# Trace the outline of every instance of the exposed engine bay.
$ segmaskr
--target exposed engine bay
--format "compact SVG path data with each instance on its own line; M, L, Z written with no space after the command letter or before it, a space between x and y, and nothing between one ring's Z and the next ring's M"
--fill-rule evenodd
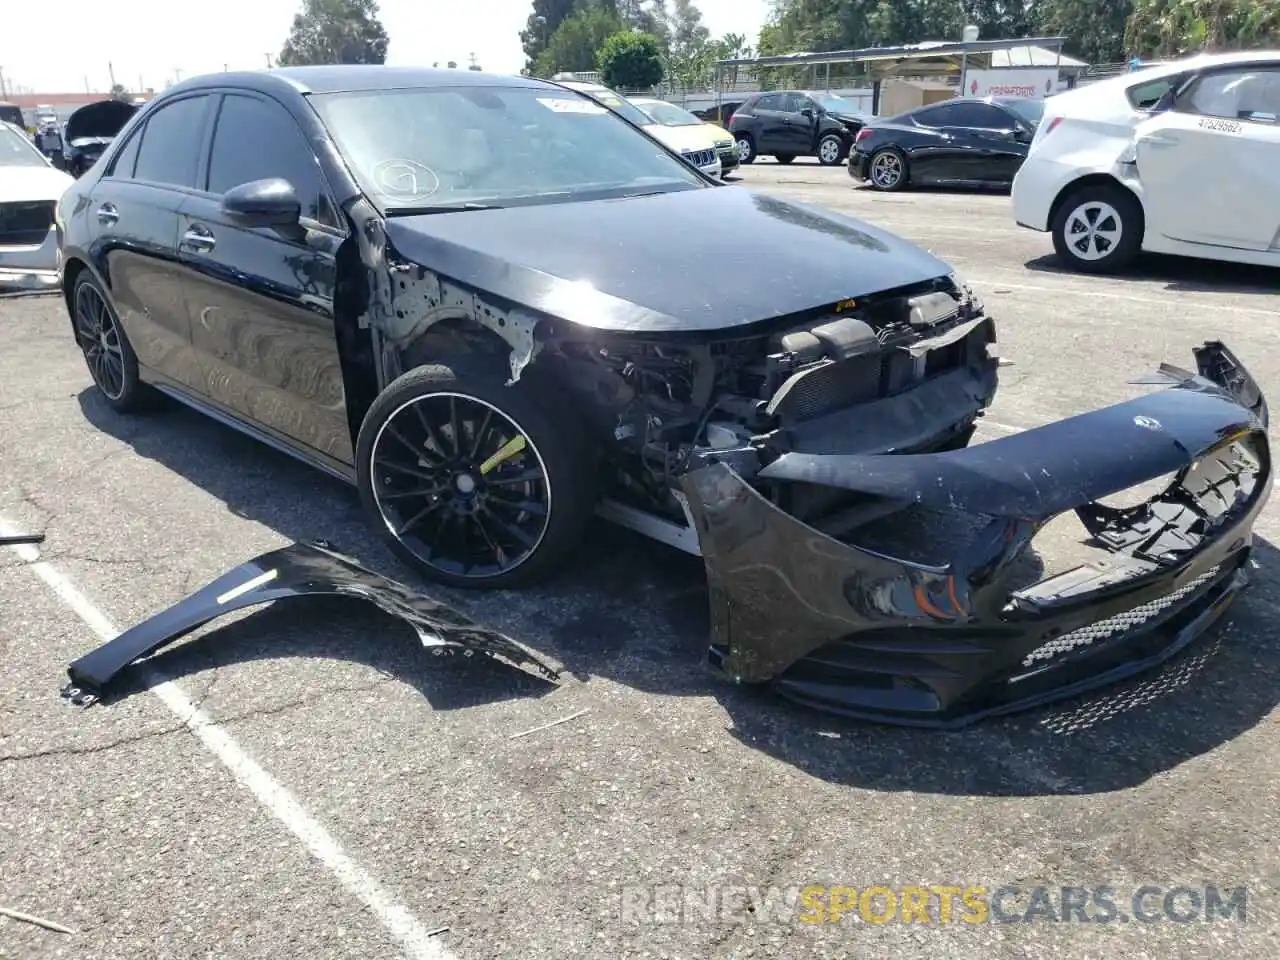
M998 387L994 324L970 289L954 277L944 277L788 317L748 324L713 338L675 334L609 334L500 305L413 265L399 267L389 296L397 321L385 350L420 337L425 331L454 338L444 349L507 352L512 381L528 374L569 390L599 445L605 495L601 515L697 555L699 551L678 479L704 454L715 453L782 509L836 537L874 515L848 507L860 499L828 486L761 479L758 472L785 453L842 454L900 453L948 449L964 445ZM476 340L476 328L449 327L454 314L477 318L498 337ZM397 355L392 372L415 362Z

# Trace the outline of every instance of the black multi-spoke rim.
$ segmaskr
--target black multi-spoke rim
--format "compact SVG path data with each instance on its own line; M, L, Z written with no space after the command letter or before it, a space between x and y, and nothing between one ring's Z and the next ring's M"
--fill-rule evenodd
M393 412L376 435L372 450L371 477L374 497L384 523L397 539L425 565L456 576L481 579L507 573L527 560L540 545L551 515L550 483L540 453L516 421L482 400L456 393L433 393L410 401Z
M74 316L77 334L88 366L94 381L106 396L114 400L122 395L124 388L124 360L119 328L105 300L95 288L83 283L76 292Z

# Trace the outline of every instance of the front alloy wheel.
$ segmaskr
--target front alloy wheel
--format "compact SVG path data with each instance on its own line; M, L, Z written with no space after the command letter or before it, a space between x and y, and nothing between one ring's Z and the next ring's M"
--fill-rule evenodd
M461 378L445 366L415 368L394 382L370 409L359 439L360 489L366 505L399 554L431 578L456 586L497 588L527 583L549 571L577 542L594 508L594 463L587 457L580 427L568 411L552 420L523 382L506 388L498 378L475 373Z
M834 134L826 135L820 142L818 149L818 157L821 164L830 166L840 163L843 147L843 142L840 137Z
M736 147L740 163L743 164L751 164L755 158L755 147L753 142L749 136L741 135L736 140Z
M551 510L550 483L540 453L521 427L495 407L476 398L454 393L435 393L408 401L382 425L373 447L374 495L383 524L426 564L455 575L483 578L514 569L530 557L544 537Z

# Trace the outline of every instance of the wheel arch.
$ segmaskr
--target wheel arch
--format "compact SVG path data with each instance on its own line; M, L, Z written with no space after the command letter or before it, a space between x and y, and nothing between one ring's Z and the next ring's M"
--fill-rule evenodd
M1132 196L1137 205L1141 218L1140 225L1144 243L1146 226L1145 209L1141 198L1130 186L1111 173L1091 173L1080 177L1063 186L1055 197L1051 205L1046 223L1051 231L1062 208L1070 197L1081 189L1092 186L1104 186L1120 188Z

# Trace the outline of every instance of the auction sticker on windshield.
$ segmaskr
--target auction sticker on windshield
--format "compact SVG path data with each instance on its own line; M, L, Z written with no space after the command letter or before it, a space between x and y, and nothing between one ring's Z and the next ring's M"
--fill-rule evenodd
M594 114L603 114L607 112L606 108L584 98L537 98L538 102L554 112L565 113Z

